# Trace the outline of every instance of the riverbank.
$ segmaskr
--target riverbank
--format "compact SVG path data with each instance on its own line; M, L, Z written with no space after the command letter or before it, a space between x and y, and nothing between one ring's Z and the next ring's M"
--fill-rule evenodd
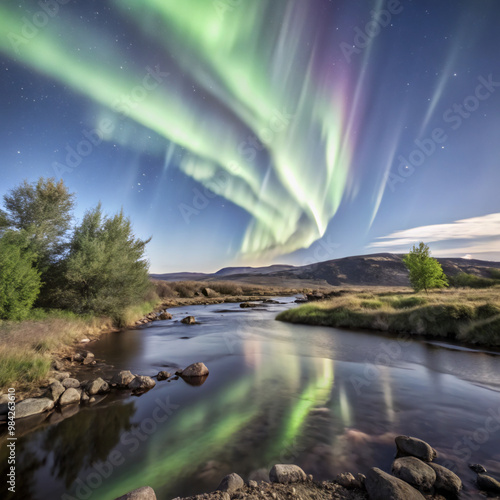
M432 338L452 340L466 344L494 347L500 347L500 287L485 289L449 289L416 294L406 290L397 292L373 289L367 291L341 290L325 296L319 294L308 297L315 301L280 313L275 319L286 322L354 329L368 329L406 335L418 335Z

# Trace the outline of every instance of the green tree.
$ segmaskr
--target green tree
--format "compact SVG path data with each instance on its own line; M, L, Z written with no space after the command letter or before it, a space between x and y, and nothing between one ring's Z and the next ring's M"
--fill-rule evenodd
M418 247L414 245L409 254L405 255L403 261L409 272L410 282L416 293L424 289L427 293L429 289L448 287L447 279L439 262L430 256L430 251L428 246L421 242Z
M71 242L69 254L65 264L64 275L67 285L60 300L76 312L89 312L116 315L124 308L144 299L151 286L148 273L149 264L144 256L146 244L151 240L141 240L134 237L130 220L124 216L122 212L112 217L103 215L100 205L86 213L80 226L76 228Z
M13 189L3 197L5 210L0 210L0 230L12 229L17 230L23 230L28 237L29 246L35 257L35 264L42 273L46 273L50 266L62 258L67 247L68 234L72 219L72 211L74 204L74 195L70 193L62 181L57 182L53 179L41 179L31 184L26 180L19 186Z
M21 320L26 318L40 291L41 283L40 274L33 266L34 255L28 248L28 240L25 234L21 232L5 231L0 240L0 318L10 320Z

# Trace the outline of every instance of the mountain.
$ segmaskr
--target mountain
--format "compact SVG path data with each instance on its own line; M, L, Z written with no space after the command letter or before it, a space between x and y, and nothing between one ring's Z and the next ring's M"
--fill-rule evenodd
M325 285L342 286L409 286L408 273L403 263L403 254L380 253L376 254L347 257L313 264L305 266L277 265L256 268L248 267L240 267L224 268L213 274L191 273L176 273L151 276L169 281L178 280L186 280L207 281L228 280L265 285L265 284L298 286L303 281L304 286ZM438 258L445 273L450 276L463 272L482 277L489 277L489 268L495 268L500 269L500 262L496 262L455 258Z

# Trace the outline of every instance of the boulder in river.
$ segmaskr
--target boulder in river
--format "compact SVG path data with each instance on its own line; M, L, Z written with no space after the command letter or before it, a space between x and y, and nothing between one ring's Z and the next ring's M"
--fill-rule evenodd
M241 303L240 304L240 308L253 308L258 307L262 304L251 302L243 302Z
M219 295L216 291L208 287L205 287L201 289L202 294L206 297L212 298L214 297L218 297Z
M79 388L80 386L80 381L76 379L72 378L67 378L62 381L62 384L65 389L72 388Z
M191 325L196 323L196 320L194 316L187 316L181 320L181 323Z
M487 472L486 468L480 464L469 464L469 468L478 474Z
M132 491L114 500L157 500L154 490L150 486L145 486L138 489Z
M429 444L422 440L415 438L407 436L402 435L395 438L396 445L398 450L399 454L403 456L413 456L422 460L426 462L431 462L437 455L437 453Z
M480 490L486 491L494 493L500 493L500 482L492 477L485 474L478 474L477 479L477 484Z
M128 387L135 391L145 391L149 390L154 387L156 383L154 379L148 376L144 376L136 375L134 379L129 383Z
M388 474L377 468L371 468L366 476L365 485L370 500L425 500L425 497L417 490L404 481Z
M62 406L68 405L70 404L79 403L81 398L81 390L71 387L70 387L62 394L59 400L59 404Z
M56 381L52 382L49 386L46 393L46 397L47 397L53 401L57 401L61 395L65 392L65 388L62 383L56 380Z
M86 352L85 356L84 354L83 364L86 365L91 364L93 361L94 363L94 354L90 352Z
M199 377L204 377L209 375L209 371L205 364L201 362L199 362L190 365L182 371L180 375L184 378Z
M458 495L462 487L462 482L460 478L454 473L450 470L440 465L432 463L427 464L435 471L436 475L436 480L434 486L437 490L454 495Z
M54 407L54 401L48 398L28 398L16 404L15 411L15 417L16 419L25 417L41 413L50 410Z
M167 380L171 375L169 372L165 371L160 371L157 375L157 380L160 381Z
M111 380L111 385L116 386L120 388L125 388L134 380L135 376L128 370L123 370L113 376Z
M392 465L392 472L394 476L406 482L420 490L430 490L433 486L436 480L436 471L428 465L415 457L409 456L407 457L397 458Z
M245 484L243 480L239 475L235 473L231 473L223 478L219 485L217 489L218 491L222 491L232 493L242 488Z
M172 319L172 314L166 311L160 313L158 317L159 320L168 320Z
M109 391L109 384L102 379L100 377L96 379L87 383L86 388L87 393L91 396L97 394L104 393Z
M275 464L272 468L269 474L270 481L273 483L287 484L292 483L303 482L307 480L307 477L304 471L299 467L295 465L289 464Z

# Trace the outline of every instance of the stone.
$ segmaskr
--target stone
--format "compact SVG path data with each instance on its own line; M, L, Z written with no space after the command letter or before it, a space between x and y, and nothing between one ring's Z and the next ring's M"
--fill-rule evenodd
M436 475L436 479L434 487L438 490L456 495L459 493L462 488L462 482L460 478L450 470L440 465L432 463L427 464L435 471Z
M222 491L232 493L238 490L244 486L244 481L239 475L235 473L231 473L223 478L217 488L218 491Z
M257 482L253 480L249 480L248 482L248 486L251 488L258 488L258 484Z
M168 320L172 319L172 314L166 311L163 312L159 314L161 315L158 316L159 320Z
M201 289L202 294L206 297L211 297L209 298L216 297L219 295L215 290L214 290L208 287L205 287Z
M86 338L84 338L80 340L80 343L89 343L90 341L90 339Z
M133 390L138 391L145 391L149 390L154 387L156 383L153 378L148 376L144 376L136 375L134 379L129 383L128 387Z
M52 368L55 370L60 371L64 368L64 364L59 360L58 359L54 359L52 362Z
M478 474L477 479L477 484L479 489L485 491L496 493L500 493L500 482L492 477L485 474Z
M80 381L76 380L78 379L71 378L67 378L62 381L62 384L65 389L72 388L79 388L80 386Z
M430 462L437 456L437 452L427 443L419 439L407 436L399 436L395 438L396 444L399 454L405 456L413 456L422 460L426 462Z
M274 483L286 484L293 483L302 482L306 481L307 477L304 471L299 467L295 465L287 464L275 464L272 468L269 474L270 481Z
M102 393L109 391L109 384L102 379L100 377L96 379L87 383L86 388L86 390L89 396Z
M59 398L64 392L66 388L64 387L62 383L56 380L50 384L47 390L46 397L47 397L53 401L56 402Z
M61 381L65 379L70 377L71 374L68 372L58 372L53 375L53 378L59 381Z
M480 464L469 464L469 468L475 472L479 474L482 473L486 473L487 471L485 467Z
M114 500L157 500L156 494L152 488L148 486L145 486L132 491L124 495L119 497Z
M16 404L15 411L16 415L15 416L16 419L25 417L45 412L54 408L54 401L48 398L28 398Z
M359 480L360 479L355 478L353 474L348 472L346 473L341 473L336 476L335 481L336 482L342 486L347 489L361 488L361 484Z
M414 457L410 456L396 459L392 465L392 472L394 476L406 482L420 490L430 490L433 486L436 480L436 472L429 465Z
M82 362L85 358L85 356L80 353L76 353L71 357L71 361Z
M89 395L84 391L82 391L81 400L82 403L88 403L90 400Z
M135 376L128 370L123 370L113 376L110 383L113 385L117 386L120 388L125 388L134 380Z
M196 322L196 320L194 316L187 316L181 320L181 323L185 324L189 324L189 325L197 323Z
M425 497L417 490L402 480L394 477L377 468L371 468L366 476L365 485L370 500L425 500Z
M62 406L68 405L70 404L79 403L81 399L81 391L78 389L72 387L67 389L66 390L61 396L59 400L59 404Z
M94 357L95 357L93 353L89 352L87 352L83 360L83 364L86 365L90 364L94 361Z
M160 381L167 380L171 375L169 372L165 371L160 371L157 375L157 380Z
M201 362L199 362L190 365L181 372L181 376L184 378L185 377L203 377L208 375L209 371L205 364Z
M241 303L240 304L240 308L253 308L258 307L262 304L250 302L243 302Z

